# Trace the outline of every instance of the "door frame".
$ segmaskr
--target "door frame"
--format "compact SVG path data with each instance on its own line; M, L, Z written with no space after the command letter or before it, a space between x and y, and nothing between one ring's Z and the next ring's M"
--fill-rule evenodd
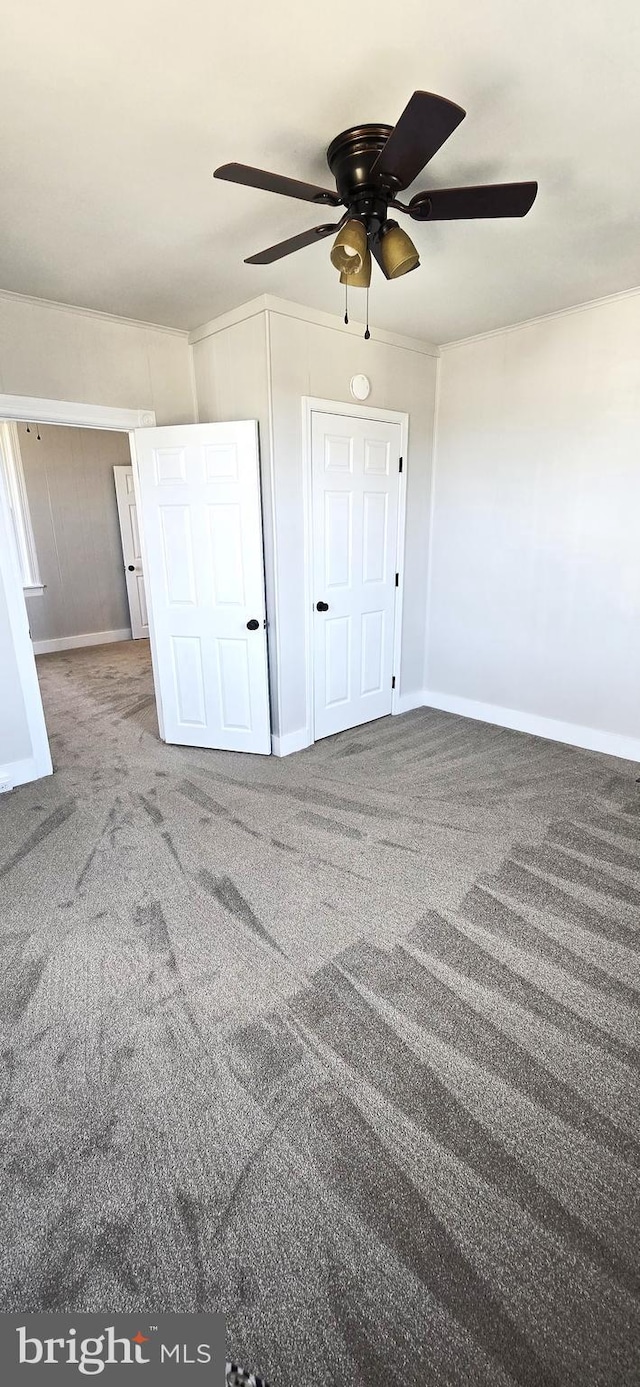
M46 424L92 428L103 430L112 430L127 433L138 427L155 426L156 422L155 410L123 408L65 401L37 397L0 394L0 419Z
M0 780L3 790L15 788L19 785L51 775L53 769L43 707L29 627L18 554L10 518L9 503L3 474L0 469L0 581L5 593L9 625L31 749L31 755L0 765Z
M165 721L160 686L156 682L155 671L158 665L157 643L150 591L146 588L146 597L154 694L160 739L165 743ZM134 489L138 514L138 524L143 567L143 574L148 575L148 559L143 525L141 521L142 512L139 471L134 428L128 433L129 445L134 484ZM146 421L144 427L148 426Z
M41 695L36 671L34 650L29 631L27 607L18 566L17 554L13 553L11 527L4 485L0 484L0 531L5 527L10 541L4 548L4 574L14 647L33 748L33 758L12 765L9 777L14 785L30 782L51 774L53 769ZM129 435L134 428L156 425L155 410L124 408L4 393L0 393L0 420L92 428L118 431Z
M113 468L119 526L124 559L124 548L125 540L123 520L120 509L120 501L117 472L119 468L131 472L134 490L134 501L137 514L138 496L136 488L136 469L134 465L133 446L133 435L129 434L129 440L130 460L129 464L116 464ZM125 577L130 618L131 635L133 639L140 639L149 638L149 627L148 604L146 600L146 588L145 591L145 605L147 612L146 635L134 636L134 623L131 599L129 595L129 583ZM138 527L140 550L140 557L142 557L142 541ZM144 582L144 571L142 575Z
M397 683L392 690L391 711L393 716L400 712L400 684L404 575L401 557L404 552L406 512L409 426L409 413L304 395L302 401L303 428L303 501L305 553L304 580L305 615L305 668L308 745L315 743L314 672L314 652L312 618L314 603L312 588L313 576L312 436L312 417L314 413L331 414L400 425L400 455L403 460L403 468L399 476L398 511L395 571L399 572L399 583L395 590L393 660Z

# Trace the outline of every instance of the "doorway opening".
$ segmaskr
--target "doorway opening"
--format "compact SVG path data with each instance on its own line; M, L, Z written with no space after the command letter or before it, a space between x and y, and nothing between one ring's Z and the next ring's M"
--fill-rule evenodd
M139 544L134 543L137 530L129 440L127 431L33 422L27 418L2 422L2 466L38 678L54 765L74 754L68 745L97 705L131 717L133 709L143 716L145 729L158 736ZM136 563L136 584L128 584L127 559ZM65 705L64 735L57 723L61 700Z
M122 638L121 653L144 644L148 602L149 658L144 663L150 691L134 703L136 713L147 703L157 716L155 735L174 744L237 751L271 753L263 547L257 422L253 421L156 427L153 413L0 396L0 415L35 432L35 443L42 448L45 425L64 427L127 432L133 471L127 472L128 454L108 458L111 523L121 516L117 545L121 601L127 600L127 626L54 635L39 633L39 645L32 642L26 603L46 594L47 581L20 573L20 537L14 520L22 507L36 553L24 471L10 493L6 478L0 475L0 537L6 532L5 558L0 554L1 597L7 592L9 630L0 634L14 665L6 710L18 727L26 755L16 756L16 736L5 737L7 759L0 766L0 788L8 789L52 772L35 656L66 661L81 650L108 675L99 688L109 699L120 698L135 675L112 668ZM63 549L67 564L77 559L67 519L78 500L86 503L86 478L74 478L64 510L64 522L52 545L59 571ZM90 522L82 545L88 574L96 567L95 536ZM78 606L74 595L90 584L72 563L69 605ZM96 533L104 521L105 495L93 520ZM135 583L136 612L126 575L144 579Z

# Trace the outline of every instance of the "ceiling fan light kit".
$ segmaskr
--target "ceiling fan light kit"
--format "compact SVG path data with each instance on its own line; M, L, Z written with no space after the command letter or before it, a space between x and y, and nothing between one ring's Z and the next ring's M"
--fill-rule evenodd
M395 279L419 266L419 254L409 236L395 221L389 220L380 230L380 248L384 271L389 279Z
M365 256L360 269L354 272L347 273L343 270L340 275L340 283L344 286L368 289L371 281L372 265L371 252L367 249Z
M420 266L419 253L407 233L389 215L389 208L402 212L417 222L524 216L531 209L539 187L535 181L432 190L417 193L406 205L398 199L398 194L409 187L466 116L461 106L435 94L418 90L413 94L395 127L379 124L353 126L336 137L327 148L327 160L336 185L335 191L233 162L216 169L213 177L335 208L342 206L347 210L339 222L324 223L246 259L245 264L269 264L331 234L336 234L330 257L342 284L369 289L372 256L386 279L395 279Z
M368 250L368 243L367 230L364 222L359 219L349 219L339 230L330 253L331 262L340 273L351 278L357 276L362 270Z

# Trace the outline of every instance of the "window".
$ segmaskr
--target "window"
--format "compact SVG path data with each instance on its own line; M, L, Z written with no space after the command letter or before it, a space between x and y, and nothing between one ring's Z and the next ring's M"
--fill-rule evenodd
M17 425L6 420L0 424L0 463L4 477L9 507L25 595L31 595L43 592L38 566L19 443Z

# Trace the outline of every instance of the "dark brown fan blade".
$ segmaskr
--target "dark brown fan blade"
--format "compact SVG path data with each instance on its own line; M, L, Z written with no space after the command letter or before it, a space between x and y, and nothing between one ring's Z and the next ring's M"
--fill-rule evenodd
M535 199L539 187L536 181L476 186L448 189L437 189L419 194L412 198L407 209L413 219L423 221L510 217L522 217L529 211Z
M246 259L244 263L262 265L271 263L309 245L315 241L337 232L341 223L335 223L328 225L319 225L273 246L261 252Z
M312 202L334 206L340 205L340 199L336 193L308 183L237 163L230 163L215 169L213 177L219 179Z
M387 179L393 187L398 190L408 187L458 126L466 114L460 106L440 96L427 92L417 91L412 96L388 140L371 168L372 176Z

